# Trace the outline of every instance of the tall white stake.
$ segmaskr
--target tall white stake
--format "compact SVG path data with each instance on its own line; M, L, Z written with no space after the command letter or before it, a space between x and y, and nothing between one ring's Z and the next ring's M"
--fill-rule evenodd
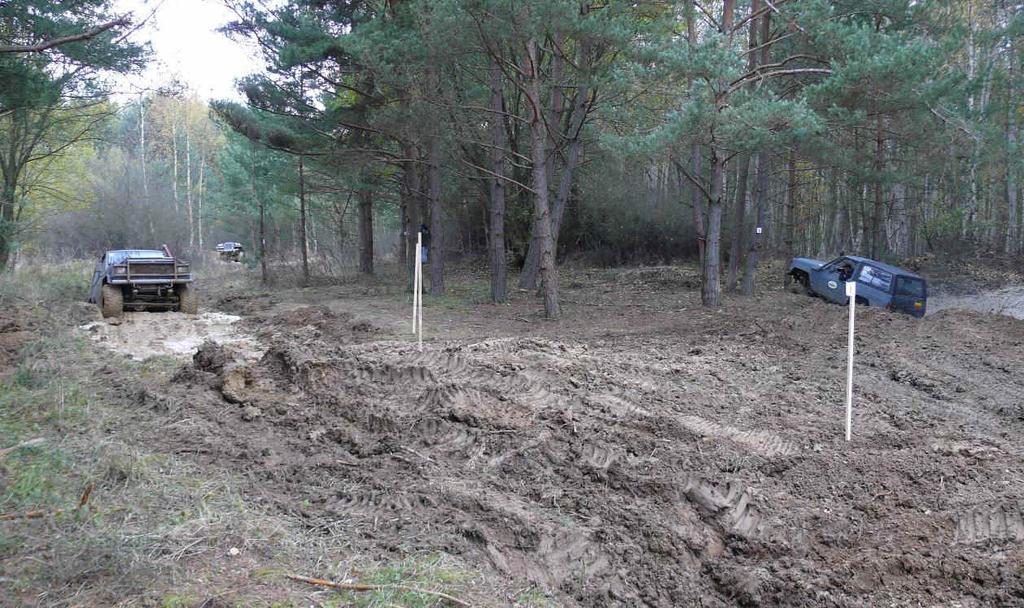
M417 315L419 304L418 298L419 290L419 266L418 262L420 254L419 244L417 243L414 252L415 257L413 266L414 274L413 299L412 324L412 333L416 335L417 329Z
M852 421L853 377L854 337L854 328L856 297L856 282L849 280L846 284L846 294L849 299L849 323L848 346L847 384L846 399L846 441L851 441Z
M416 318L418 341L418 349L422 352L422 315L423 303L422 299L423 285L422 253L423 249L422 240L422 232L419 231L417 241L417 253L416 264L418 271L418 275L419 279L416 291L416 295L418 300L418 310Z

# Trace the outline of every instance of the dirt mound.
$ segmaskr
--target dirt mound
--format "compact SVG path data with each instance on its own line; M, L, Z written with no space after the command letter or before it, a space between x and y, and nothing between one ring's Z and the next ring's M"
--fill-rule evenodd
M325 306L299 306L269 316L255 317L247 320L247 324L253 328L255 333L265 340L274 340L283 337L291 340L308 341L324 340L348 343L366 341L373 338L383 331L367 320L356 321L350 312L335 312Z
M5 307L0 309L0 371L17 362L19 354L23 346L37 336L38 325L27 311L16 307Z
M223 372L225 367L235 359L234 355L224 347L217 343L209 340L202 344L193 356L193 367L200 371L215 373Z

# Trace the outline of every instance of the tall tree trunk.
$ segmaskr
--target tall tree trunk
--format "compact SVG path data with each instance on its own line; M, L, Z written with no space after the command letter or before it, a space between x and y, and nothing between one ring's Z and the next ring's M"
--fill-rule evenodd
M745 244L744 234L745 211L747 192L747 187L750 159L749 155L741 155L738 161L739 166L735 193L733 214L730 229L731 238L728 268L726 282L726 291L735 292L740 264L740 260Z
M702 287L702 305L709 307L718 307L721 303L721 285L720 268L721 256L720 249L725 173L723 153L714 143L711 147L711 186L707 209L707 226Z
M140 139L140 165L144 196L145 199L148 203L149 194L147 174L146 151L145 112L145 100L140 92L139 99L139 117Z
M784 254L788 259L796 255L795 231L796 221L796 194L797 190L796 167L796 153L795 148L791 148L789 153L787 170L788 178L785 200L785 207L784 211L785 217L783 241Z
M429 256L431 281L430 291L431 295L441 295L445 293L444 277L444 262L445 232L441 194L440 140L435 137L430 141L428 165L428 194L430 201L430 227L431 239Z
M178 187L179 175L179 171L177 133L177 125L175 121L172 124L172 152L173 158L172 169L172 191L175 209L176 214L180 212L180 203Z
M406 144L404 148L404 155L407 160L403 165L405 185L409 193L409 199L406 207L407 217L405 221L407 226L405 233L407 256L407 287L411 291L413 287L416 258L415 254L416 250L417 236L422 221L421 216L422 202L418 152L414 145Z
M874 158L875 177L874 200L871 219L871 242L870 257L878 259L881 252L883 233L882 217L883 203L883 193L884 145L882 116L879 112L876 118L875 159Z
M400 236L398 246L398 261L402 267L407 267L409 263L408 258L409 253L407 236L408 232L411 228L409 220L410 202L411 196L408 190L408 185L407 176L403 167L402 182L399 197L400 225Z
M1007 253L1016 253L1020 248L1019 244L1020 236L1018 229L1019 216L1018 191L1018 186L1016 178L1016 163L1018 128L1016 112L1016 104L1013 95L1013 81L1012 58L1009 71L1011 84L1007 96L1007 111L1005 133L1005 178L1004 182L1007 220L1005 230L1005 244L1003 250Z
M11 260L14 238L17 183L16 178L12 170L5 168L3 178L2 191L0 191L0 271L7 270Z
M539 55L536 41L531 38L527 44L528 74L527 93L531 108L530 129L531 153L534 195L534 215L538 228L538 244L540 248L540 275L544 299L545 316L550 319L557 319L560 314L557 275L552 237L547 173L545 168L546 140L540 90Z
M265 208L264 198L260 194L257 182L255 142L251 142L251 163L252 191L253 197L257 200L259 211L259 251L261 270L261 280L263 284L267 284L269 280L266 251L266 231Z
M373 191L367 182L368 176L364 174L362 184L357 194L358 202L359 219L358 228L360 244L359 249L359 272L368 275L374 274L374 245L373 222Z
M197 233L199 250L203 251L204 244L203 231L203 202L205 191L205 168L206 162L204 154L200 154L200 159L198 180L197 187Z
M569 129L569 139L565 163L555 195L554 205L551 211L551 228L554 248L556 253L560 229L571 192L576 169L578 168L582 145L581 133L583 124L586 118L589 92L589 87L585 81L578 88L574 99L571 122ZM531 246L524 264L523 274L521 275L520 286L526 289L536 289L539 266L539 249L534 246L535 241L531 239ZM588 47L587 43L583 42L580 47Z
M693 223L698 247L699 264L703 269L706 258L707 226L705 207L705 195L691 182L691 203ZM691 168L693 179L697 180L701 179L703 169L701 148L699 144L693 144L691 151Z
M491 159L493 176L490 180L490 213L489 240L491 275L491 300L495 303L504 303L507 297L507 270L505 246L505 184L503 179L505 175L505 150L507 146L504 118L502 75L500 68L496 63L491 65L491 107L492 115L491 124L492 142Z
M767 229L766 222L767 197L769 170L769 156L767 148L763 148L758 152L755 180L754 198L756 209L756 218L746 260L741 292L745 296L751 296L754 292L756 270L759 258L763 252Z
M189 227L189 249L194 251L195 239L195 230L192 199L191 154L190 127L186 121L185 135L186 157L186 197L187 215Z
M556 50L551 62L551 86L546 123L546 139L547 147L544 166L547 173L546 178L549 189L555 180L557 150L559 146L559 135L558 130L561 126L562 115L564 111L564 97L561 86L561 82L564 76L564 57ZM520 289L536 289L541 249L539 233L540 227L535 216L532 223L531 236L519 283ZM554 35L556 39L555 49L560 49L564 40L563 34L557 31Z
M306 204L304 169L304 157L301 153L298 158L298 179L300 211L300 234L303 286L308 285L310 277L308 259L307 215Z
M713 129L711 133L710 158L711 186L708 195L706 245L703 271L702 304L707 307L717 307L721 305L721 254L720 250L725 178L725 152L716 141ZM732 30L735 0L723 0L721 31L723 35L729 36ZM716 83L715 107L718 113L723 112L729 105L728 83L723 80Z

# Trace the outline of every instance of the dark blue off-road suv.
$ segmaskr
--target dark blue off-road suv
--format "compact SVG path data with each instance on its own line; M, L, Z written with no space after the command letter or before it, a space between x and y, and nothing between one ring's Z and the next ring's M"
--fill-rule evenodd
M810 295L816 295L834 303L847 304L849 300L843 284L848 281L857 281L856 303L880 307L921 317L926 313L927 285L925 279L914 273L894 266L859 256L841 256L827 263L809 258L794 258L790 263L787 273Z
M187 261L176 258L166 250L150 250L128 249L107 251L97 262L91 282L89 301L100 306L103 317L119 317L125 309L142 310L175 310L189 314L196 314L198 307L197 294L192 286L193 278L190 265Z

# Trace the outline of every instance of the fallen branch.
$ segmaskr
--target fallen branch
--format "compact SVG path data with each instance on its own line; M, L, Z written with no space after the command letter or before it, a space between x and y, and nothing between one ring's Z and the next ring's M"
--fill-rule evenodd
M10 454L22 448L40 445L45 442L45 438L41 437L21 442L12 446L0 450L0 462Z
M471 608L472 604L443 592L427 590L403 585L385 584L380 585L360 583L341 583L320 579L291 574L284 574L288 579L309 584L343 591L362 592L369 592L393 590L425 594L439 598L453 605L462 607Z
M8 521L20 519L34 519L43 517L49 512L36 509L35 511L30 511L23 513L16 513L0 514L0 521ZM52 513L56 515L62 512L62 510L58 510Z

